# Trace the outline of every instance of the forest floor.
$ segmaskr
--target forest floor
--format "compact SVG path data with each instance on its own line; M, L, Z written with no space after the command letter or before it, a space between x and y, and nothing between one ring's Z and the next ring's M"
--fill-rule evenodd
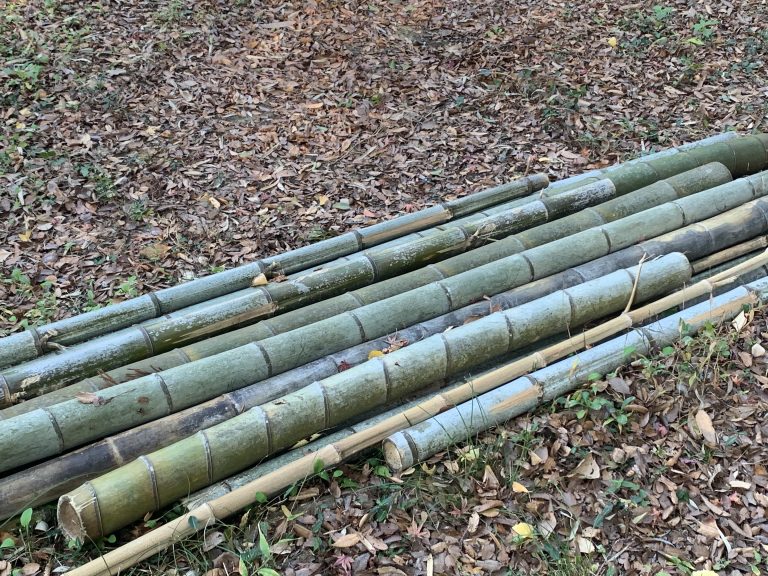
M302 245L540 170L556 179L727 130L768 130L768 6L763 2L495 2L489 1L223 2L176 0L79 3L54 0L8 0L0 13L0 333L12 332ZM723 575L768 572L766 519L765 368L751 346L768 336L762 312L740 330L712 331L620 374L626 385L602 378L560 404L458 446L402 477L393 478L376 457L342 468L340 475L309 481L282 503L260 506L215 536L144 564L135 573L225 573L243 557L251 573L316 574L527 574L688 574L710 568ZM56 571L148 529L142 524L102 542L71 548L51 526L50 509L41 509L27 528L0 527L0 575ZM707 445L688 423L701 410L710 416L719 441ZM581 478L578 464L588 458L598 472L599 478Z

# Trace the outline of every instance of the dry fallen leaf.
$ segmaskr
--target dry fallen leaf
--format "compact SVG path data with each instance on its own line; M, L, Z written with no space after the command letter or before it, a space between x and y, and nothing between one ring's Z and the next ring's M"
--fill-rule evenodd
M740 331L746 326L747 320L746 316L744 311L740 311L738 315L734 319L731 324L736 331Z
M225 541L225 537L223 533L219 531L214 531L206 533L204 540L203 546L203 550L207 552L213 549Z
M473 512L470 516L467 526L467 530L470 534L474 534L478 528L480 520L480 516L477 512Z
M338 539L333 542L333 546L337 548L346 548L354 546L360 542L360 534L355 532L353 533L349 533L342 536Z
M513 482L512 487L513 492L518 493L527 493L529 492L527 488L522 484L518 482L514 481L516 482Z
M629 385L624 378L618 377L614 377L607 380L610 387L615 391L620 394L624 395L628 395L632 392Z
M590 554L595 551L595 547L592 541L588 539L581 536L577 536L576 539L577 546L579 550L582 554Z
M268 280L265 274L263 273L257 276L252 280L251 285L252 287L256 287L261 286L268 284Z
M576 466L568 476L574 477L578 477L586 479L596 479L600 477L600 468L592 454L589 454Z
M534 531L533 527L529 524L524 522L521 522L512 526L512 530L520 537L525 538L530 538L534 535Z
M21 576L32 576L40 572L41 566L37 563L27 563L22 567L21 572Z
M703 409L699 409L695 416L696 423L700 431L706 442L712 445L717 444L717 436L710 417Z
M79 392L75 397L80 403L85 404L90 404L96 406L102 406L108 404L113 398L105 398L96 394L92 392Z

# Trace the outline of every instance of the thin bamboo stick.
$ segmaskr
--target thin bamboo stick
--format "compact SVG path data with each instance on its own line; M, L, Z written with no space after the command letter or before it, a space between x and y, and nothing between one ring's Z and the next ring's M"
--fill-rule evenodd
M186 365L107 389L101 394L106 403L96 406L73 400L35 411L0 422L0 435L8 434L17 441L0 446L0 470L8 470L40 458L46 457L202 402L224 392L241 387L369 339L384 335L475 301L480 298L512 288L629 246L646 235L673 230L688 222L695 222L768 192L768 175L763 174L732 182L616 221L475 269L314 324ZM734 225L743 228L743 219L752 219L754 229L759 230L766 225L762 205L759 201L748 203L733 212ZM684 248L693 256L710 252L716 239L709 237L706 242ZM220 374L214 382L207 374Z
M168 369L300 327L395 295L465 271L601 224L605 224L666 202L685 197L730 180L730 173L722 164L712 163L698 169L682 173L594 207L508 237L495 243L423 268L325 300L231 332L158 355L154 349L152 357L85 380L64 394L71 399L77 392L104 388L143 375ZM62 354L44 357L3 372L11 401L26 400L42 392L50 391L97 368L103 370L110 368L111 349L122 355L141 347L148 349L143 333L133 333L134 346L127 346L121 334L101 338L97 356L93 354L93 343L76 346ZM602 189L602 183L592 185ZM35 384L22 386L27 381Z
M692 263L693 269L695 273L702 272L732 260L736 258L767 247L768 245L768 236L761 236L733 246L729 248Z
M429 401L378 424L323 448L201 506L178 518L70 572L70 576L99 576L124 570L198 531L210 527L218 519L223 519L241 509L254 504L258 493L271 495L315 473L316 467L332 467L374 445L395 433L439 413L441 408L450 407L441 394L434 401ZM518 377L529 371L573 353L592 343L598 342L630 327L635 322L639 322L661 313L690 299L707 293L718 284L727 283L739 274L768 262L768 254L763 254L752 262L743 264L707 281L682 290L634 312L635 316L627 318L625 314L602 325L532 355L528 361L515 361L515 368L502 367L495 377L486 378L486 385L495 378L500 384ZM67 533L81 533L82 529L67 500L63 498L59 504L59 523ZM766 292L755 293L740 291L733 298L740 303L754 303ZM480 387L468 384L461 388L468 394L462 401L468 400L480 391Z

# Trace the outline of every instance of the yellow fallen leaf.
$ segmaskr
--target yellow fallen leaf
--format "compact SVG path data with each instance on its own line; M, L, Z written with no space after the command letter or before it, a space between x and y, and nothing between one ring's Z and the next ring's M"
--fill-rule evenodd
M616 48L618 43L616 37L611 37L607 39L607 43L613 48Z
M257 276L252 280L251 285L252 287L256 287L268 284L268 281L266 275L262 273Z
M360 535L357 533L351 533L342 536L332 544L334 547L341 548L345 548L353 546L360 542Z
M369 352L368 357L369 360L374 358L377 357L384 356L383 352L379 350L373 350Z
M527 493L529 492L527 488L522 484L518 482L513 482L512 487L513 492L518 493Z
M513 525L512 529L517 535L523 538L531 538L534 533L534 529L530 524L523 522Z
M717 436L710 417L705 411L700 409L696 412L695 419L696 423L706 442L713 445L717 443Z
M319 195L318 198L318 202L320 206L324 206L325 204L329 202L329 197L325 195Z
M690 576L718 576L720 575L716 572L711 570L701 570L697 571L693 571Z
M20 233L19 235L19 239L23 242L29 242L30 240L32 231L27 229L24 233Z

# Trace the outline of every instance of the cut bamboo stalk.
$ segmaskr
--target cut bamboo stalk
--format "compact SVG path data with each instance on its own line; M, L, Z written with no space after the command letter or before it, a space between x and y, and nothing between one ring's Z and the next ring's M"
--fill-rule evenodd
M364 248L358 233L352 242L343 236L260 261L257 266L251 264L164 290L97 311L92 312L9 337L0 342L0 368L36 357L50 350L48 343L68 345L109 332L243 288L264 269L269 273L290 273ZM657 180L714 161L723 161L735 176L761 170L768 162L768 135L758 134L752 136L736 137L721 136L658 153L582 177L578 180L558 187L560 192L598 180L598 176L610 179L621 195ZM473 201L460 198L453 207L457 213L464 213L462 203ZM401 221L408 230L413 224L406 215ZM490 201L486 195L481 194L480 204ZM381 222L378 226L388 229L393 225ZM517 181L508 186L521 186L522 182ZM371 236L377 237L381 233L370 231ZM530 181L525 183L526 187L536 185Z
M26 508L40 505L56 498L86 481L116 468L144 454L167 446L199 431L223 422L249 409L300 389L308 382L320 380L366 361L370 353L392 347L389 338L364 343L190 408L178 413L139 426L5 477L0 484L0 519L14 516ZM480 302L400 331L396 334L395 343L411 343L497 311L509 309L537 299L558 290L593 280L622 268L630 267L638 261L635 252L625 250L602 259L594 261L492 297L487 301Z
M187 307L249 286L254 278L263 273L271 276L286 274L311 267L412 232L433 226L512 199L528 195L547 186L548 178L543 174L536 174L410 214L406 214L374 225L275 256L256 261L236 268L211 275L100 309L22 332L0 340L0 368L26 361L53 350L50 343L67 346Z
M298 449L294 449L278 457L273 458L211 486L202 489L183 499L184 505L190 510L227 493L285 465L310 452L321 448L384 419L382 415L355 426L343 429L322 437ZM616 368L620 364L608 365L612 361L620 362L628 348L632 348L635 354L647 353L646 349L634 347L622 338L614 340L625 344L618 349L622 355L598 352L596 347L581 353L575 362L569 359L567 363L567 373L575 378L597 372L604 374ZM729 248L702 260L719 261L723 263L715 267L705 267L706 272L701 272L692 278L692 282L700 282L707 279L712 275L731 268L745 261L760 256L762 250L727 260L726 256L734 254ZM742 284L754 282L768 275L768 264L739 275L737 280ZM681 304L687 308L687 314L692 314L691 307L700 301L711 300L713 295L719 296L730 288L726 285L722 285L709 294ZM462 430L462 426L443 426L452 438L462 438L461 434L456 434L456 430ZM543 379L543 375L547 373L549 367L524 377ZM668 343L655 336L653 343L655 347L661 347ZM422 460L426 458L422 449L417 448L418 456L414 461ZM634 251L624 250L614 255L626 254L634 256ZM475 417L483 413L482 410L468 410ZM635 331L644 333L649 330L649 326L645 326ZM676 327L678 326L668 317L661 322L670 322ZM28 506L19 505L13 509L19 511ZM515 396L506 391L502 393L507 398ZM20 486L28 485L31 483L27 478ZM529 286L511 292L520 293ZM497 394L501 387L487 394ZM0 518L3 518L2 505L0 505ZM573 373L574 365L578 365L578 371ZM504 418L508 419L517 414L512 413ZM496 309L493 298L490 307ZM602 258L586 265L599 263ZM417 425L417 429L424 427L425 423ZM692 268L696 271L696 263L692 263ZM555 280L555 275L545 280ZM401 470L407 466L399 464ZM738 246L744 246L751 243L747 242ZM478 408L483 409L486 401ZM0 502L3 495L0 488ZM559 393L566 393L563 388ZM462 423L467 419L462 416ZM394 410L385 413L390 415ZM713 308L718 307L710 303ZM398 437L398 433L391 438ZM439 419L441 414L434 418ZM408 434L407 430L401 433Z
M8 517L27 507L46 502L75 487L82 482L106 472L147 452L161 448L199 430L215 425L259 404L296 390L307 382L325 378L345 367L359 364L367 358L370 351L385 348L385 340L366 343L234 392L168 417L144 425L6 477L0 487L0 518ZM693 246L705 246L718 251L730 243L742 241L755 231L755 222L764 224L763 232L768 231L768 225L762 212L739 207L735 216L727 213L698 225L687 226L662 237L622 250L573 269L532 283L491 298L489 302L479 303L399 332L398 336L412 342L441 331L450 325L462 325L465 319L528 302L556 289L568 287L630 265L643 257L654 257ZM740 277L745 282L758 277L765 268L761 267ZM716 268L709 273L720 272Z
M590 262L490 297L488 301L470 305L404 329L397 333L398 338L411 342L445 329L449 326L463 324L467 319L487 315L492 310L507 309L546 295L556 290L570 287L588 280L592 280L621 268L627 268L638 261L635 252L620 251L609 257ZM118 383L110 373L30 399L0 411L0 421L75 398L82 393L94 393ZM365 358L370 350L386 348L385 340L374 340L359 345L359 349L365 349ZM343 354L347 364L355 364L348 356L357 357L354 352L358 347L335 353L340 358ZM189 356L196 357L196 354L184 353L183 357L189 362ZM269 380L253 385L261 387ZM3 497L2 488L0 488L0 503ZM273 327L273 332L278 333L282 331ZM2 504L0 504L0 517L2 517ZM137 378L141 373L137 367ZM50 474L45 474L44 477L51 478ZM333 372L337 371L334 364Z
M730 174L722 164L712 163L696 170L689 171L594 207L508 237L491 245L448 259L436 264L289 312L268 320L115 369L103 375L90 377L66 393L70 399L79 391L98 389L129 380L141 375L168 369L300 327L433 282L522 251L661 204L699 192L730 180ZM98 356L93 356L93 342L74 347L63 354L44 357L2 372L12 401L26 400L40 393L54 389L95 369L105 370L109 367L105 359L112 349L123 355L128 350L120 336L111 335L102 339ZM135 344L147 347L146 342L135 335ZM26 381L34 384L22 386Z
M704 322L714 319L720 322L732 318L741 310L745 298L754 303L754 291L768 291L768 278L764 277L747 289L737 290L738 298L731 292L725 297L719 296L646 326L635 329L624 335L607 341L579 354L515 379L388 437L382 444L386 463L396 472L400 472L451 446L567 393L587 382L593 373L605 374L629 362L634 355L648 355L653 348L670 344L680 337L680 321L684 319L689 334L695 333Z
M23 389L26 394L61 386L100 370L109 369L172 349L272 315L283 310L290 310L413 270L525 229L565 216L614 197L616 191L608 180L550 198L541 199L501 213L448 229L430 236L388 248L373 248L362 253L360 257L304 274L294 279L253 288L196 310L163 317L112 333L71 348L4 371L3 376L11 394Z
M224 495L256 479L291 463L301 457L354 434L365 430L414 406L427 399L432 392L373 416L360 422L349 424L324 435L317 439L294 448L278 456L273 457L241 473L196 492L183 499L182 504L190 510L194 509L206 502Z
M128 568L198 531L208 528L216 522L256 502L257 494L274 495L288 486L314 474L318 467L330 468L374 445L391 435L438 413L443 402L439 396L433 401L429 401L305 456L288 465L255 480L225 495L207 503L105 555L71 571L69 576L93 576L110 575ZM504 367L498 378L500 384L520 376L544 363L552 362L628 328L626 318L619 321L612 320L585 333L532 355L527 362L516 361L517 371ZM670 297L663 298L663 302L644 307L649 318L694 297L707 293L716 283L722 283L755 266L745 263L736 271L730 271L704 284L697 284L695 289L687 288ZM73 514L69 502L63 499L59 504L59 522L67 533L80 533L82 529L79 518ZM738 305L751 304L767 296L764 290L753 292L739 288L733 293ZM471 395L461 401L470 400L477 387L471 385L464 389ZM766 256L762 255L754 265L766 265ZM712 314L711 319L717 320L718 316ZM632 322L642 320L639 315ZM694 320L689 317L685 317L686 322Z
M223 423L139 459L86 483L62 497L83 521L84 531L76 537L95 537L110 533L152 510L158 509L194 490L229 476L320 431L334 427L388 404L417 393L427 385L439 382L547 337L621 310L634 291L639 301L644 301L683 285L690 277L690 266L685 256L675 253L646 263L640 268L624 269L502 312L498 312L341 372L250 410Z
M0 445L0 472L44 458L202 402L218 395L285 371L323 356L442 314L482 298L558 272L628 246L652 233L662 233L718 213L768 191L768 175L755 175L669 203L475 269L313 324L157 374L114 386L101 392L104 404L96 406L72 400L34 411L0 422L0 436L15 437L15 443ZM755 236L766 226L760 202L755 202L732 212L737 218L760 217L753 225ZM684 248L695 258L711 253L716 240L710 236L704 244ZM732 226L743 228L742 220L736 220ZM220 375L212 382L207 374Z

